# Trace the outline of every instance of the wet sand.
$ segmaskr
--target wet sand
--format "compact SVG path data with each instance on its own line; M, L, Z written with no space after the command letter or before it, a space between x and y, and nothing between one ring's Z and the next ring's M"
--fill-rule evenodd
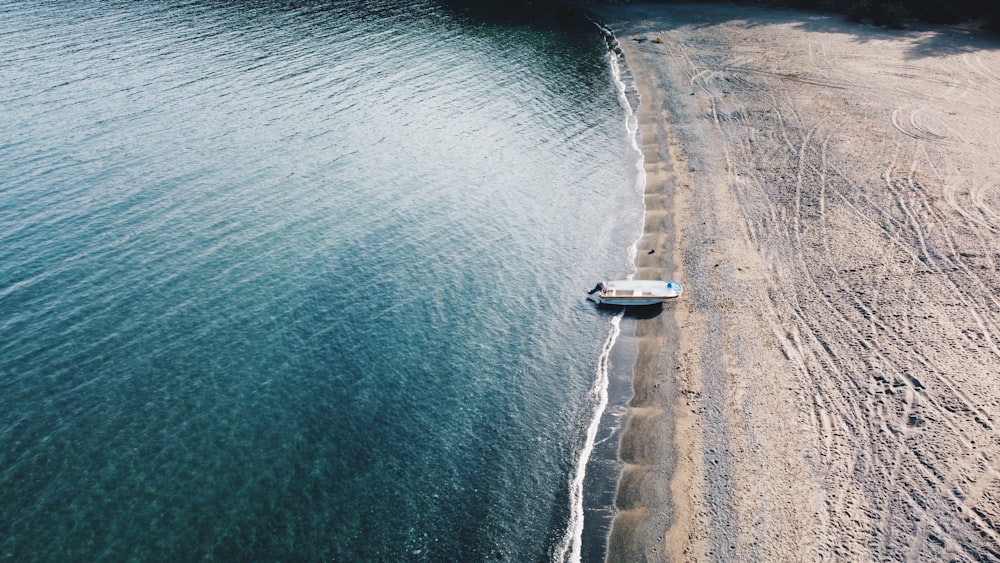
M678 278L686 293L656 318L637 320L634 395L619 452L625 466L618 488L608 556L611 561L992 560L1000 560L1000 40L953 28L929 27L900 32L849 23L840 16L720 5L631 5L594 8L616 35L638 83L641 139L647 173L647 228L639 253L640 278Z

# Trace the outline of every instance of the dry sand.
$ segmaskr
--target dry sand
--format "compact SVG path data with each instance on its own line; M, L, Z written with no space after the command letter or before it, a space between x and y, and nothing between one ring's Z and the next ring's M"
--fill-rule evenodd
M617 494L618 510L608 546L611 561L672 560L809 561L947 561L1000 560L1000 41L954 29L936 28L898 32L849 23L839 16L730 6L631 5L596 8L617 37L639 84L641 137L647 166L647 226L640 259L640 278L679 278L687 293L660 316L635 323L639 345L631 415L619 449L626 466Z

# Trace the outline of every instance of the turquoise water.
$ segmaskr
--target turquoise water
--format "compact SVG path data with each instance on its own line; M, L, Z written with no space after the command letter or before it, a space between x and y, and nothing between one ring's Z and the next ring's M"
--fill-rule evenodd
M642 225L633 150L604 38L584 20L504 21L422 0L370 2L14 2L0 5L0 461L0 560L481 560L502 555L518 562L561 556L573 516L571 486L595 411L600 359L616 321L582 299L595 280L628 273L630 247Z

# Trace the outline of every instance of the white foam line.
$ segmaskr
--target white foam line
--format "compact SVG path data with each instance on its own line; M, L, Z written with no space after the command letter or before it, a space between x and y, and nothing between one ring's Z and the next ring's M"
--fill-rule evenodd
M611 318L610 323L611 330L600 353L594 384L588 394L590 401L596 403L594 413L587 430L586 439L577 462L575 474L570 484L570 517L565 535L555 551L553 560L562 563L576 563L580 562L584 521L583 488L588 461L595 445L596 436L600 427L600 422L608 404L608 391L610 355L621 331L620 324L624 311ZM626 130L632 146L638 155L636 188L641 195L644 191L646 179L642 154L638 138L638 122L637 117L626 96L626 85L622 80L618 53L610 51L610 64L618 93L619 101L626 113ZM628 279L632 279L637 272L636 259L644 225L639 236L627 250ZM643 218L645 215L645 204L643 199Z
M566 535L557 550L554 559L560 562L579 562L581 557L582 536L584 519L583 502L583 488L586 466L593 449L601 418L608 402L609 363L611 351L620 332L620 322L623 315L620 313L611 318L610 324L612 329L604 344L598 364L597 375L588 397L597 403L594 416L588 426L586 440L577 465L575 474L570 486L571 513Z
M636 154L636 180L635 187L643 207L642 212L643 222L640 226L639 235L627 250L627 266L629 270L627 279L632 279L637 272L636 262L638 251L638 246L643 236L646 207L644 195L646 182L646 176L642 151L639 143L638 126L638 118L634 108L630 104L626 92L627 87L621 76L621 64L624 60L623 56L612 50L610 54L610 64L618 93L618 99L620 104L626 112L626 119L625 123L628 138L632 147Z

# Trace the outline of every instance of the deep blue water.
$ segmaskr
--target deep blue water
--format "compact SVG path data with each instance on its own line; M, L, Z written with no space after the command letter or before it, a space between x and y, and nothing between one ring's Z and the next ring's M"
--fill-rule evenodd
M589 24L497 20L424 0L259 2L191 1L6 1L0 8L0 560L484 560L543 561L563 552L572 515L570 489L595 409L594 384L615 319L582 299L597 279L628 274L629 248L642 227L636 163L604 38Z

